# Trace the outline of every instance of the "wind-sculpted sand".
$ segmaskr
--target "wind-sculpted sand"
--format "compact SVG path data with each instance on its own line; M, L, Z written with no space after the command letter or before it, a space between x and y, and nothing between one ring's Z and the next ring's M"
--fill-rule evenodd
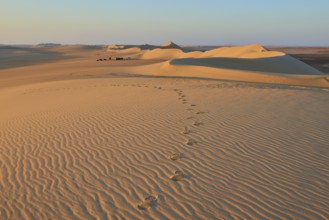
M108 54L107 48L91 49L92 54L82 53L81 57L62 60L25 67L19 67L0 71L0 102L2 106L0 112L0 219L329 219L329 91L325 88L300 87L285 85L220 81L193 78L193 68L204 68L197 66L188 66L192 71L192 75L169 73L172 68L186 68L179 65L170 67L170 60L129 60L96 62L97 58ZM175 47L169 43L161 47ZM63 48L51 49L64 52ZM167 75L161 75L162 71L168 71ZM69 55L78 52L70 50ZM156 72L146 72L152 69Z

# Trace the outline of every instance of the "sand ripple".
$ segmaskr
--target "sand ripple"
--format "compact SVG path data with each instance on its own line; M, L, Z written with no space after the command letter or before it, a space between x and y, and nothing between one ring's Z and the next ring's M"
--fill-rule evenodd
M1 91L0 100L5 106L0 117L0 219L195 219L329 219L329 118L328 111L329 96L328 91L301 89L260 88L198 80L123 78L119 79L103 79L75 80L38 84Z

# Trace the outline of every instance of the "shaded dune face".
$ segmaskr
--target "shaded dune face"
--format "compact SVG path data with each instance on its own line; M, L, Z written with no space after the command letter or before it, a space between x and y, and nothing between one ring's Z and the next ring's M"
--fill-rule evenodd
M169 64L176 65L199 66L215 68L227 69L245 71L272 73L285 74L313 75L323 75L321 72L308 65L305 64L287 55L283 56L268 58L248 59L238 58L209 58L175 59L171 60Z

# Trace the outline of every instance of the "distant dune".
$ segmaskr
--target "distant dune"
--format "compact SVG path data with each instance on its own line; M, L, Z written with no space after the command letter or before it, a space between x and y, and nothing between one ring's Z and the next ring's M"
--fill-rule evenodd
M328 87L328 76L324 74L312 67L282 52L270 51L260 45L255 44L244 46L217 48L203 52L199 51L187 52L184 51L174 43L170 42L165 44L168 48L164 46L156 48L141 49L141 47L134 47L130 48L122 47L114 51L108 48L108 53L112 56L122 56L127 55L135 59L156 60L163 62L162 64L141 67L129 70L125 69L127 73L140 74L155 75L195 77L254 82L263 83L283 84L305 86ZM133 52L131 48L135 48Z
M209 50L203 52L198 50L194 51L184 49L172 42L168 42L160 46L146 44L144 45L120 45L98 46L72 45L54 46L50 47L24 48L25 53L20 55L18 50L13 50L13 56L4 55L0 64L0 69L15 67L38 63L42 60L54 60L55 63L62 63L58 58L66 59L69 58L73 61L62 62L66 65L73 64L72 68L84 68L90 70L94 74L106 72L109 74L118 72L129 74L163 76L192 77L263 83L318 87L329 87L328 76L308 65L282 52L268 50L258 44L230 47L222 47ZM118 57L131 60L119 63L113 62L94 62L97 60L108 60L111 58L115 59ZM32 52L42 53L42 56L35 56ZM79 75L78 71L72 75ZM65 71L60 73L65 75Z
M56 47L61 46L61 44L55 43L42 43L35 46L40 47Z

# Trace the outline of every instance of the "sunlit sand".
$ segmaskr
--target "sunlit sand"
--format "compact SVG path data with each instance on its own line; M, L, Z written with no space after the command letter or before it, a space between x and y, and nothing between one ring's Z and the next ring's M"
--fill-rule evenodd
M160 46L147 45L75 46L39 46L9 49L0 64L0 191L0 219L329 219L329 86L328 75L282 52L269 50L257 44L200 51L182 48L171 41Z

